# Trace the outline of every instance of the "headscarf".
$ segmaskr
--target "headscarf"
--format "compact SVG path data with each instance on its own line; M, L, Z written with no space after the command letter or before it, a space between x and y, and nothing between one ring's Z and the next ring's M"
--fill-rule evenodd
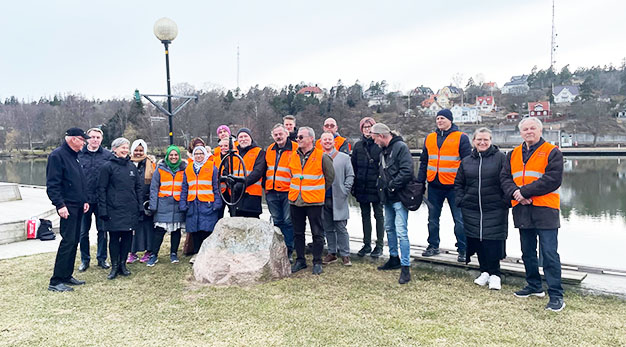
M146 163L144 172L144 176L145 184L150 184L155 169L154 164L154 160L152 156L148 156L148 148L146 142L142 139L137 139L132 143L130 153L131 151L131 161L135 163L139 163L144 160L146 160ZM136 157L133 155L134 151L138 146L142 146L144 150L144 155L141 157Z
M182 161L182 158L180 158L180 150L177 146L173 145L170 145L167 149L166 151L165 160L164 160L166 164L170 169L172 172L176 172L180 166ZM175 151L177 152L179 156L179 160L175 163L171 163L169 159L169 155L171 151Z
M206 162L209 158L209 153L205 147L203 146L199 146L193 149L193 151L192 156L196 151L200 151L204 153L204 157L203 161L199 162L194 160L193 162L194 172L198 172L200 169Z

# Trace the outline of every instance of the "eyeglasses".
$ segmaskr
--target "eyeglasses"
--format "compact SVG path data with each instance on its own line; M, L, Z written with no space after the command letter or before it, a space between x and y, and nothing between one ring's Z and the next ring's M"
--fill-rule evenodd
M324 124L324 127L327 128L333 128L337 126L334 124Z
M307 136L302 135L298 135L297 138L297 140L302 140Z
M368 129L372 127L371 125L365 125L364 124L363 129Z

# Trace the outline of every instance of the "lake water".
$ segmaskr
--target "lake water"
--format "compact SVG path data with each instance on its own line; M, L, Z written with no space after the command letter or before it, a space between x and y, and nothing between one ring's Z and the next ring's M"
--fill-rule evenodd
M568 157L565 161L564 177L561 191L561 228L559 232L559 251L563 263L586 265L626 270L626 261L620 256L626 244L626 160L617 158L597 157ZM0 181L37 185L45 185L45 170L46 160L38 159L24 160L8 159L0 159ZM409 213L409 239L412 244L427 245L427 209L424 205L418 211ZM441 228L441 247L454 249L453 223L450 212L446 204L442 213ZM350 219L347 226L351 236L360 237L362 233L359 208L355 200L351 198ZM518 230L514 229L511 216L507 246L507 255L521 258Z

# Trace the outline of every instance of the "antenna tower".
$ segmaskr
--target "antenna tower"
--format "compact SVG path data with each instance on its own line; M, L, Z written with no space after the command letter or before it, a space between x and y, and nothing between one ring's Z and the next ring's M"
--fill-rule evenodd
M240 71L240 59L239 44L237 47L237 88L239 91L239 87Z
M555 28L555 7L554 0L552 2L552 26L551 41L550 62L550 68L553 72L554 71L554 67L556 64L556 59L555 57L557 45L556 44L556 36L557 36Z

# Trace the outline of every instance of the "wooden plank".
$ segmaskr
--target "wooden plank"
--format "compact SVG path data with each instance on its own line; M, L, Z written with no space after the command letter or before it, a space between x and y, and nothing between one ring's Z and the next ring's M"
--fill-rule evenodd
M477 257L473 256L469 264L462 263L457 261L458 254L455 250L440 249L441 254L430 257L424 257L420 254L427 248L420 245L411 245L411 258L417 261L462 268L479 269ZM577 266L573 265L562 265L562 271L561 272L562 282L566 284L579 284L587 277L587 273L579 270ZM521 277L525 277L525 269L522 261L518 258L508 257L501 261L501 271L506 274ZM356 249L352 245L360 246L362 242L360 238L351 237L351 249ZM545 279L542 268L540 266L540 273L543 279Z

